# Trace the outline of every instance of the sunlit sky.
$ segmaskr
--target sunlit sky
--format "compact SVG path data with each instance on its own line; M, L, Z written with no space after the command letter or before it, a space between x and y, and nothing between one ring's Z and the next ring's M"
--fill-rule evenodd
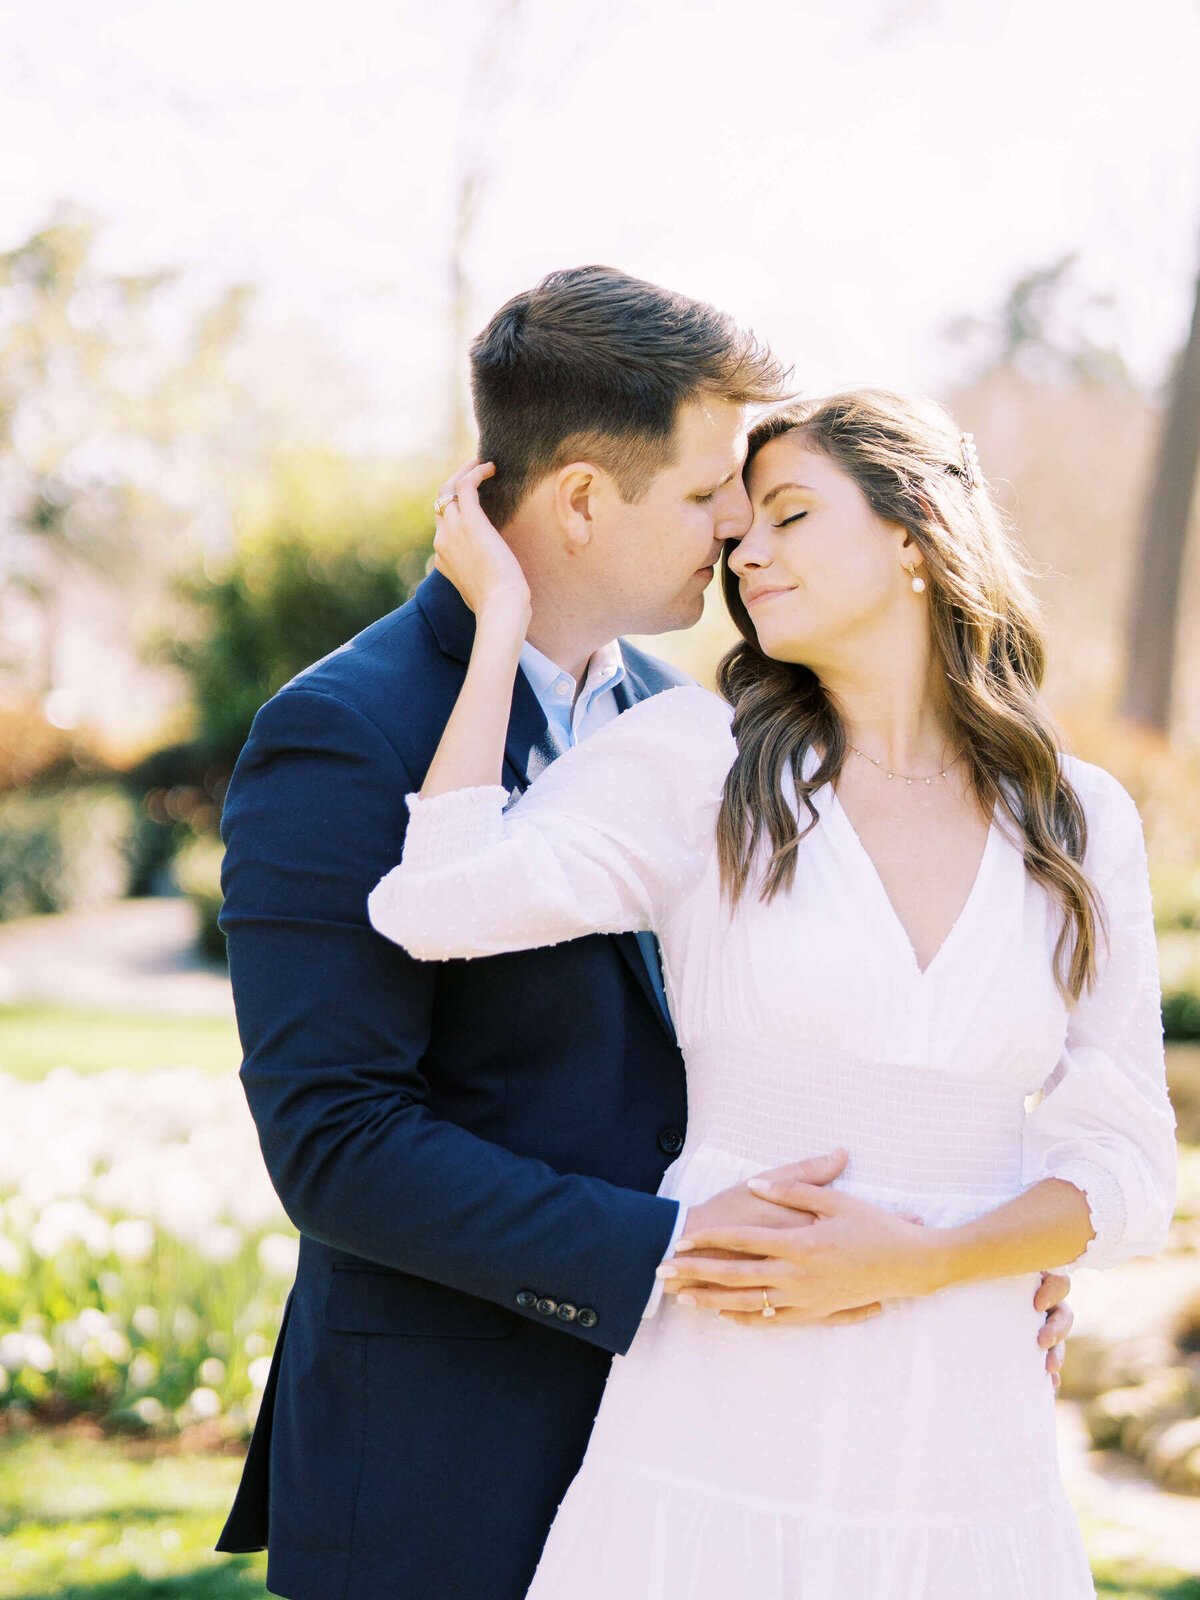
M105 217L104 260L121 271L183 266L199 292L238 280L259 284L264 325L314 329L361 379L362 402L346 436L407 450L437 443L446 424L448 266L455 174L467 153L482 152L489 176L468 255L473 327L510 294L556 266L603 260L718 302L771 340L809 391L860 381L945 389L956 367L941 330L960 314L988 314L1019 275L1077 250L1081 285L1113 301L1095 331L1118 345L1143 381L1156 383L1184 331L1200 236L1200 0L1156 0L1138 9L1108 0L675 0L524 0L513 35L488 25L503 8L491 0L171 0L9 0L0 10L0 245L13 245L62 197ZM487 100L475 63L486 37L509 38Z

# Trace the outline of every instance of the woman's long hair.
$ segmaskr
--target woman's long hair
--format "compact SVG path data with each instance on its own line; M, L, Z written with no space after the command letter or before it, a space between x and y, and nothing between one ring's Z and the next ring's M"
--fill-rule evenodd
M823 455L854 481L878 517L904 527L920 552L933 653L943 675L952 742L960 752L979 803L989 817L998 803L1023 839L1025 868L1061 908L1062 923L1054 955L1054 976L1063 995L1073 1004L1095 977L1100 913L1094 889L1080 867L1087 841L1082 805L1060 766L1061 747L1040 696L1046 650L1024 567L979 472L970 445L940 406L876 391L858 391L789 407L766 418L751 432L746 471L762 446L787 433ZM745 893L766 842L770 853L761 873L760 896L767 902L793 882L799 842L820 819L811 796L840 775L847 752L846 730L839 709L811 668L770 658L760 648L726 549L722 573L725 600L743 638L718 667L718 688L733 707L738 753L726 783L717 832L722 883L732 905ZM788 771L809 822L801 829L783 786ZM807 780L802 769L810 748L821 756Z

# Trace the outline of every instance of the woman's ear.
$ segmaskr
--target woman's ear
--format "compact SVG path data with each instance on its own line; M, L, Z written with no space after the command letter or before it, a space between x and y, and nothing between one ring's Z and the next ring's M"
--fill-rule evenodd
M905 528L900 546L901 565L906 569L924 566L924 554L920 547L913 538L909 531Z

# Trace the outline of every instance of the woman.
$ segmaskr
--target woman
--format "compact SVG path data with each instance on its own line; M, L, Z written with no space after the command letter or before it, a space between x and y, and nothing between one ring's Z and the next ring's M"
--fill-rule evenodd
M422 958L461 957L547 944L593 931L654 929L688 1074L689 1137L662 1190L691 1205L805 1151L841 1144L851 1155L837 1190L895 1213L890 1297L879 1316L844 1327L786 1324L763 1334L702 1314L708 1284L737 1285L740 1262L710 1258L728 1238L697 1235L663 1271L674 1295L614 1366L585 1461L558 1514L530 1594L628 1600L1068 1600L1093 1594L1086 1558L1058 1479L1051 1390L1035 1348L1031 1284L1052 1259L1106 1266L1159 1247L1172 1210L1173 1122L1165 1093L1154 942L1140 825L1130 799L1107 774L1062 755L1038 696L1044 657L1028 594L969 445L938 407L864 392L789 409L754 430L745 471L754 523L725 559L725 594L744 641L721 665L722 701L699 689L675 689L638 706L554 764L508 812L498 782L509 699L529 607L520 569L473 496L486 467L462 478L434 550L478 617L475 649L460 699L412 812L403 861L370 896L374 926ZM813 1191L812 1315L837 1273L837 1226ZM744 1311L773 1310L761 1290Z

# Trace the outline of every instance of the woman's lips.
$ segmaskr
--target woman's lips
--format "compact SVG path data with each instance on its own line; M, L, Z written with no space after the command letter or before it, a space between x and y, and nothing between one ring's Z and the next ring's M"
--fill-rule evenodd
M791 587L777 587L755 591L748 595L743 597L743 602L747 608L757 605L780 595L792 592Z

